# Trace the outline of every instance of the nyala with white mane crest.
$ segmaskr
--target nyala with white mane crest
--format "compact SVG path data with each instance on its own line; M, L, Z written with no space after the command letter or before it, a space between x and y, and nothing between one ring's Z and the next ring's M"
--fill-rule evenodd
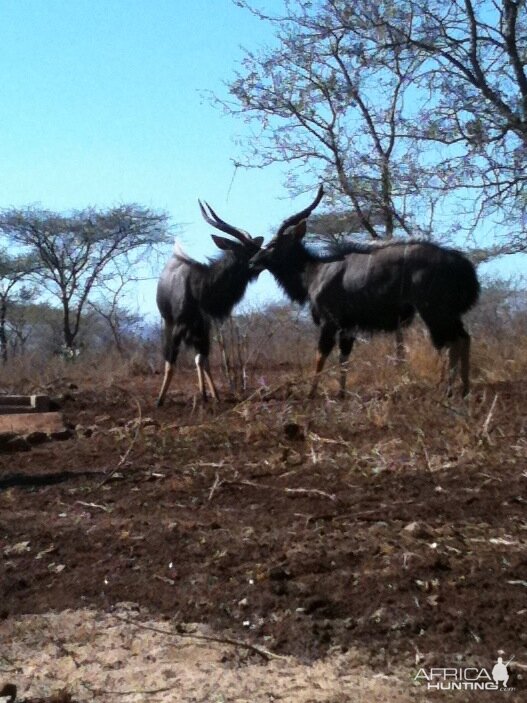
M200 209L205 220L215 228L234 237L235 241L212 234L213 241L223 253L216 259L206 264L198 262L186 256L177 244L158 281L157 294L157 304L164 323L164 335L163 350L165 361L165 374L157 402L158 407L163 405L172 378L179 349L182 342L197 352L195 359L200 393L203 400L207 400L204 380L212 396L218 400L218 393L210 372L208 359L210 348L210 329L212 321L221 321L229 316L234 306L241 300L250 281L256 278L259 272L250 266L250 260L258 252L264 237L252 237L242 230L232 227L218 217L211 207L200 202Z

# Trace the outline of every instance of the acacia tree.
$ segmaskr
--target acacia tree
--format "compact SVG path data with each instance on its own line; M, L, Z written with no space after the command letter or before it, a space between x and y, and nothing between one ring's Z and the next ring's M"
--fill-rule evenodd
M290 176L292 186L322 179L332 190L335 202L351 207L363 230L374 237L408 233L441 236L465 229L474 231L485 215L487 224L508 223L506 240L479 252L479 258L525 249L527 110L527 80L523 66L527 48L526 8L522 0L360 0L285 0L281 16L269 16L246 0L234 1L275 27L276 44L261 51L247 51L236 76L229 84L230 99L219 101L232 114L240 115L259 128L258 139L250 138L242 165L261 166L280 161L296 167L301 179Z
M432 172L423 159L423 145L400 134L400 125L417 111L414 84L423 60L421 55L400 49L395 34L390 45L380 46L379 37L368 33L371 3L297 0L285 2L283 16L269 16L243 1L237 3L275 26L277 45L259 52L247 51L234 80L229 85L231 99L219 101L231 114L241 115L261 130L257 139L248 139L246 155L239 165L260 167L280 161L299 168L290 173L290 186L299 187L296 177L325 182L334 206L353 208L354 231L360 230L375 238L390 238L396 233L430 235L435 207L442 194L426 188ZM350 10L356 20L350 23Z
M120 355L125 355L125 340L131 329L137 328L141 320L140 315L127 309L123 301L125 290L131 284L136 283L140 280L140 276L132 276L128 267L121 266L119 262L115 262L113 275L111 280L105 282L99 286L99 299L89 300L89 306L106 325L111 335L115 347Z
M73 350L81 325L83 311L92 292L115 275L115 264L126 262L132 278L138 266L146 261L147 253L157 244L166 241L167 216L163 213L158 213L136 205L123 205L109 210L86 209L66 215L32 208L6 211L0 216L0 230L12 243L21 248L39 261L39 266L33 273L33 279L50 295L59 300L62 312L63 343L68 351Z
M34 295L34 289L27 284L29 277L38 269L38 262L35 257L23 255L13 256L4 251L0 251L0 357L3 363L7 363L8 355L8 315L9 309L23 302L28 302Z
M433 108L425 118L408 125L412 137L440 147L444 156L440 171L450 174L448 187L458 187L469 202L468 214L475 214L475 223L485 216L500 224L506 224L506 251L527 250L527 239L525 231L527 196L527 78L525 70L527 50L527 10L524 0L403 0L395 2L384 0L376 4L375 33L382 36L382 45L421 55L424 59L418 85L434 95ZM498 245L493 253L502 251Z

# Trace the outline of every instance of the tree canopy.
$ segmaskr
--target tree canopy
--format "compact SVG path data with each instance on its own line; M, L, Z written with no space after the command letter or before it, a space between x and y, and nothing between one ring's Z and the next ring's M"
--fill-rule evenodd
M460 231L473 234L485 221L485 238L498 233L489 254L526 250L527 246L525 229L527 138L527 79L524 66L527 53L527 15L524 0L364 0L284 0L284 12L274 16L245 0L236 3L274 26L276 43L262 50L247 50L236 74L229 82L230 99L219 101L231 114L240 115L255 126L253 137L247 140L240 164L259 167L278 162L296 167L288 172L289 185L297 191L322 180L328 185L335 207L352 208L362 231L375 238L397 235L449 236Z
M39 266L38 259L30 254L11 255L7 250L0 250L0 357L4 363L8 360L8 313L13 306L30 301L35 295L34 289L29 283L30 276L35 273Z
M32 208L6 210L0 216L0 232L9 243L34 260L38 261L38 265L32 272L32 280L51 296L59 301L63 315L63 342L66 348L73 349L81 326L82 315L89 298L99 287L103 287L114 278L118 265L121 278L124 270L129 280L137 277L136 269L144 261L149 250L166 240L167 216L136 205L123 205L107 210L99 210L92 208L67 214Z

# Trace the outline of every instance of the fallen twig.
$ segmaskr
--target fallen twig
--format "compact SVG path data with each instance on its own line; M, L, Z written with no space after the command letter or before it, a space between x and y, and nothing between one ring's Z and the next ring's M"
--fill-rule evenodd
M221 483L218 472L216 472L215 475L215 480L210 490L208 498L208 502L211 502L212 499L216 490Z
M111 509L106 506L98 504L91 502L87 502L79 500L77 500L76 503L85 507L87 507L99 509L105 512L110 513Z
M306 525L316 522L320 520L327 521L347 519L354 520L361 520L367 522L386 522L387 518L385 515L380 516L378 508L370 511L365 511L361 513L326 514L308 517L306 521Z
M241 640L227 637L219 637L206 635L195 633L184 633L172 632L138 622L120 615L114 614L113 617L124 622L135 626L139 628L156 632L167 636L176 637L197 639L231 645L245 648L257 654L267 660L272 659L287 660L287 657L273 653L260 646L254 645Z
M13 667L12 671L22 672L24 668L16 666L16 662L11 659L6 655L1 653L0 658L0 659L7 662L12 667Z
M229 481L227 480L222 483L233 485L246 485L251 487L284 492L290 494L294 494L315 495L327 498L332 501L336 501L336 496L317 489L303 488L294 488L274 486L266 484L261 484L256 482L245 480L239 480Z
M421 446L425 460L425 465L428 472L431 480L433 484L434 484L437 488L438 484L434 476L434 473L432 468L428 451L423 440L423 438L420 434L418 440Z
M123 455L118 463L105 477L93 490L97 490L107 483L118 471L124 464L127 460L140 434L141 428L142 410L139 402L136 398L135 400L138 410L136 431L126 451Z
M112 695L119 696L152 694L170 691L175 689L177 686L159 688L157 689L141 689L125 691L115 691L91 687L91 686L84 682L81 682L84 687L94 695L98 695L102 694L107 695Z
M389 506L382 505L373 509L354 513L350 512L314 515L307 518L306 525L321 520L328 521L345 519L371 521L404 520L401 518L388 515L382 512ZM390 503L390 507L395 506L410 505L422 503L422 501L412 500L407 501L398 501Z
M352 441L346 441L341 438L337 439L323 437L311 431L308 436L310 440L323 443L337 445L341 445L347 447L352 445Z
M492 402L488 413L484 423L481 430L481 434L486 436L489 440L489 426L493 416L496 404L498 398L498 394L496 393Z

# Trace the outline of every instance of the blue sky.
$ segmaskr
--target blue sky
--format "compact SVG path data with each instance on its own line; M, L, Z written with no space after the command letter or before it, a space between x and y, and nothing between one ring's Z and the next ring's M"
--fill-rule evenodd
M256 234L267 235L284 217L305 205L305 199L291 201L285 188L283 175L278 168L234 172L232 159L240 156L234 140L246 130L243 121L224 115L203 96L206 90L225 95L224 82L232 78L244 46L253 48L273 41L269 27L228 0L0 0L0 84L3 90L0 105L0 207L34 204L58 210L132 202L168 211L174 223L185 223L181 238L188 253L200 259L217 252L209 236L210 228L201 220L196 199L207 199L223 218ZM256 306L281 295L266 272L249 291L248 305ZM155 281L131 292L130 304L147 314L155 314ZM282 7L282 0L261 0L260 6L273 11Z
M225 94L224 82L232 77L244 45L253 47L273 40L266 25L227 0L0 0L0 84L3 90L0 105L0 206L7 207L34 204L57 210L133 202L168 211L174 223L186 223L181 235L186 250L199 259L217 252L209 236L211 228L202 221L197 204L198 197L209 201L222 217L252 232L267 235L272 227L304 202L290 202L279 169L238 171L235 176L232 160L238 155L234 140L246 129L242 121L225 116L202 95L207 91ZM255 305L279 294L267 273L250 291L249 302ZM155 283L138 291L138 303L145 312L155 312ZM270 0L266 7L280 8L281 0Z

